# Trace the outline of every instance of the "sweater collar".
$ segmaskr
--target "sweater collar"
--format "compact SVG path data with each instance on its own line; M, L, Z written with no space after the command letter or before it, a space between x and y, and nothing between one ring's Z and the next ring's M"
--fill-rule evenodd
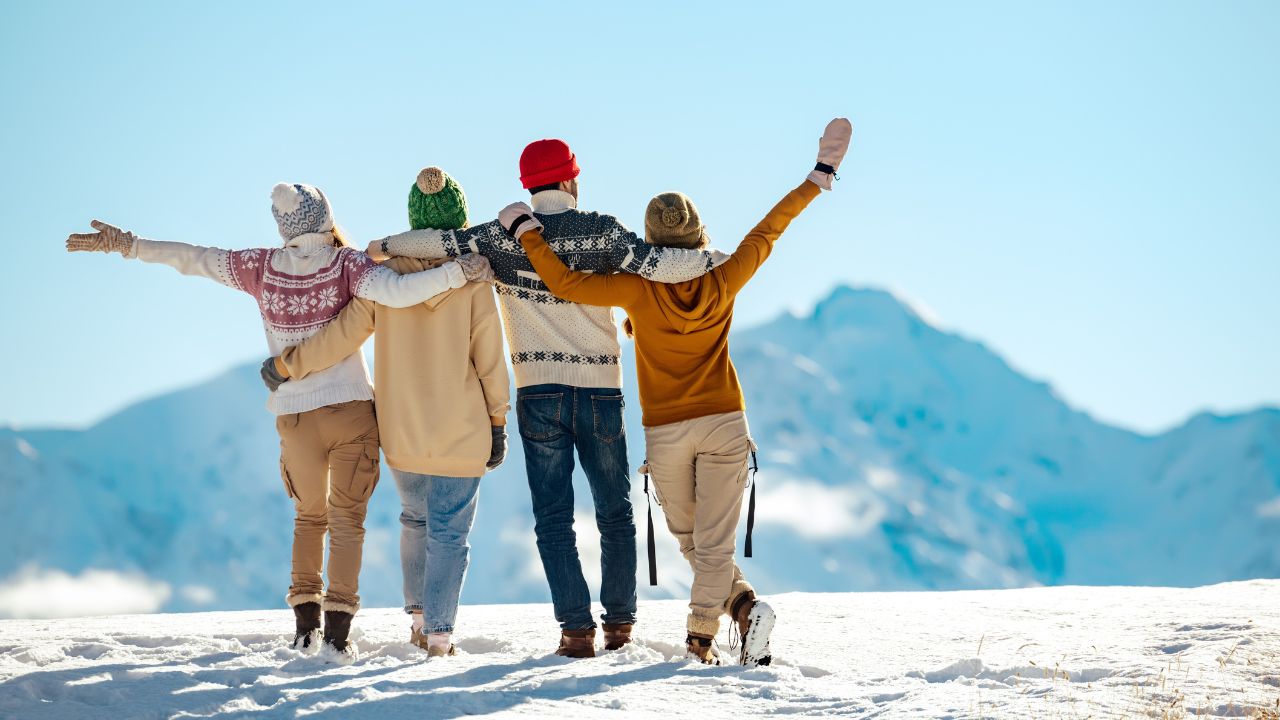
M564 212L571 209L576 209L577 199L567 191L557 190L544 190L533 195L530 203L534 211L540 214L554 214Z
M317 233L306 233L296 236L285 243L285 247L296 248L307 254L312 253L324 247L332 247L334 242L334 237L332 232L319 232Z

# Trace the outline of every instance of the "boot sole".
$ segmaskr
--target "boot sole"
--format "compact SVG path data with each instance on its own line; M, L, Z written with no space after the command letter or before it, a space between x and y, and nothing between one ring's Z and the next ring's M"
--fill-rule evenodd
M750 628L747 635L743 640L740 661L743 666L767 666L771 664L771 657L770 636L776 621L776 614L768 604L762 601L756 601L749 615Z

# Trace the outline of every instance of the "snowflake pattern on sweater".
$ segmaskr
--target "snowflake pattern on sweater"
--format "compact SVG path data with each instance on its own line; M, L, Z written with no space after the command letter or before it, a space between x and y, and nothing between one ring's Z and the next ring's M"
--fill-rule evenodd
M581 387L621 387L620 349L612 309L569 302L552 295L534 269L521 244L494 221L460 230L415 230L386 239L391 254L428 259L452 257L471 252L486 255L493 269L517 387L549 383ZM718 252L652 247L610 215L558 207L547 213L542 192L532 198L535 214L544 226L543 235L556 253L574 270L605 273L628 272L661 282L679 282L699 277L715 266Z
M227 273L224 283L255 297L266 325L283 339L293 339L301 334L305 337L334 319L352 298L360 294L361 287L377 266L364 253L348 248L337 249L330 261L313 273L297 275L275 269L273 261L277 253L286 252L286 248L270 249L225 250Z

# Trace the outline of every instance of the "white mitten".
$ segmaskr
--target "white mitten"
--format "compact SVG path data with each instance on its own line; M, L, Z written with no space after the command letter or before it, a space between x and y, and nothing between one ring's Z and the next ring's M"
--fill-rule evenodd
M832 181L849 147L852 130L851 122L846 118L836 118L828 123L819 142L819 148L816 167L807 178L823 189L832 190Z
M458 257L456 261L461 267L468 282L484 282L491 283L495 281L495 276L488 260L485 256L475 253L468 253Z
M499 223L509 234L518 239L526 232L543 229L542 223L534 216L532 208L524 202L517 202L509 205L502 210L499 215Z
M136 236L132 233L94 219L90 224L98 232L74 234L69 235L66 241L66 251L71 252L117 252L127 257L131 254Z

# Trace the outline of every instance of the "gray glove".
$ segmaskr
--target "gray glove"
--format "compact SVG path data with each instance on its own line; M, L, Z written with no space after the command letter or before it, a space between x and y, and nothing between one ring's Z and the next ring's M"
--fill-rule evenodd
M71 252L101 252L105 253L116 252L127 257L132 251L136 236L132 233L94 219L90 224L98 232L73 234L69 235L66 241L66 251Z
M490 470L496 469L504 462L507 452L507 435L505 430L505 426L491 426L492 443L491 450L491 455L485 466Z
M275 357L268 357L262 365L260 373L262 379L267 388L272 392L277 391L282 384L288 381L288 378L281 375L277 370L275 366Z
M495 276L488 260L485 256L475 253L468 253L458 257L456 261L461 267L468 282L486 282L491 283L495 281Z

